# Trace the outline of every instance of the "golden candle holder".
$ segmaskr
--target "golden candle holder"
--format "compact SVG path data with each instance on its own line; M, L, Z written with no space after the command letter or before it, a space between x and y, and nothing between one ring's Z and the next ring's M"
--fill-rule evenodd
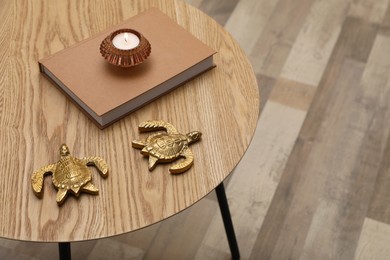
M147 59L151 52L151 46L149 42L142 34L135 30L131 29L119 29L108 36L103 40L100 46L100 52L105 59L110 63L117 66L124 67L130 67L135 66L142 63Z

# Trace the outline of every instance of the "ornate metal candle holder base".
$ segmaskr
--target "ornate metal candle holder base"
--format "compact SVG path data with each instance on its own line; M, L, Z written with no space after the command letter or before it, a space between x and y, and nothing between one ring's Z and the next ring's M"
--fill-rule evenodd
M148 40L140 33L134 30L130 29L121 29L114 32L105 38L102 42L100 46L100 52L105 59L110 63L117 66L124 67L131 67L142 63L147 59L151 52L151 46ZM136 35L139 39L139 45L133 49L125 50L116 48L113 43L113 40L115 36L122 33L130 33Z
M154 120L140 123L139 128L140 132L145 132L159 130L164 130L167 132L158 133L151 135L145 140L136 140L132 142L132 146L138 149L142 149L141 152L144 156L149 156L149 171L153 170L158 162L171 162L181 157L186 159L176 164L169 169L171 173L176 174L182 173L188 170L193 164L193 155L188 146L192 143L201 139L201 132L196 131L186 134L182 134L177 131L174 126L169 123L159 120Z
M104 178L108 176L108 167L106 163L102 158L94 156L80 159L71 156L67 145L63 144L60 148L61 159L56 163L48 165L33 173L31 180L33 190L38 197L42 197L42 192L44 176L49 173L52 174L52 181L58 192L56 196L56 200L59 206L64 202L69 192L72 192L76 197L82 192L86 192L92 194L98 194L99 190L91 183L92 177L91 173L87 166L95 166Z

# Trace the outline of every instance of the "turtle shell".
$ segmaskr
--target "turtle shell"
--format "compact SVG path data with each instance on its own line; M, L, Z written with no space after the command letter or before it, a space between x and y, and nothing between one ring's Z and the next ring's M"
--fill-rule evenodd
M176 158L180 156L184 148L188 146L187 136L180 134L169 134L161 133L163 134L158 134L151 136L147 139L148 144L147 147L149 154L154 156L160 159L167 159L167 160Z
M92 176L90 171L82 160L71 156L66 156L61 158L57 165L55 172L53 172L53 178L52 180L55 187L60 188L66 189L71 190L69 189L81 187L91 180Z

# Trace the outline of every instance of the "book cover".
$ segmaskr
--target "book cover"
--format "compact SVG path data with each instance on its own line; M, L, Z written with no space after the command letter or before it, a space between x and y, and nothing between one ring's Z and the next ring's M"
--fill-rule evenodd
M202 73L214 67L213 58L215 51L203 43L163 13L156 8L152 8L98 34L47 57L39 61L40 71L47 77L88 115L100 128L104 128L135 110ZM151 54L144 63L130 68L120 68L108 63L100 54L99 49L101 43L110 33L122 28L130 28L138 31L146 37L152 46Z

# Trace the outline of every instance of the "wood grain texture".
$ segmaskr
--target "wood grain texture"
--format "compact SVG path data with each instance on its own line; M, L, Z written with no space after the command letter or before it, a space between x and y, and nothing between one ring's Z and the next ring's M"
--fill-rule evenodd
M389 259L390 200L388 195L390 187L389 168L390 144L389 117L390 4L388 0L330 0L296 1L250 0L222 1L188 0L192 5L221 22L249 57L255 72L261 94L261 113L254 137L245 155L225 183L226 190L241 253L243 259ZM77 259L231 259L214 192L195 205L163 222L130 233L99 240L72 243L73 257ZM113 23L131 16L133 7L124 2L104 1L100 7L98 3L54 2L48 6L77 9L66 15L73 27L80 27L82 31L69 35L70 39L82 38L92 30L98 32L98 27L88 22L92 15L96 24ZM57 256L56 244L23 242L0 239L0 259L50 259ZM0 52L13 67L0 67L1 76L16 67L20 73L24 61L14 62L5 55L10 46L3 44ZM13 18L13 2L2 1L0 13L6 22ZM59 49L70 42L62 35L52 34L47 44ZM11 128L7 145L23 141L18 132L30 133L26 125L22 130ZM52 118L48 134L53 137L62 131L58 126L66 115L57 115L58 119ZM181 15L168 11L180 22L198 33L198 24L187 20ZM5 25L0 23L0 38L3 42L11 36L14 30ZM115 14L119 16L101 19L98 13L89 13L88 4L109 15ZM69 105L58 96L54 103L45 102L55 108L56 102L66 110ZM21 83L25 77L0 77L1 84L9 84L11 78L19 79ZM0 158L17 158L18 154L2 152ZM184 2L175 2L181 12L186 10ZM3 94L11 89L2 89L2 102L10 102ZM13 122L6 114L4 123ZM45 10L38 2L34 8ZM58 20L51 18L53 24ZM160 5L168 5L161 1Z
M132 231L159 221L179 212L201 199L211 191L233 170L248 146L257 122L259 107L259 98L255 75L243 51L228 33L213 20L198 10L180 1L105 1L98 4L73 1L39 1L35 3L20 1L10 1L5 4L7 16L1 28L5 31L0 40L8 53L1 61L2 86L1 125L0 141L2 145L0 163L2 171L0 198L1 218L0 237L36 241L74 241L105 237ZM37 60L86 38L151 6L156 6L201 40L218 51L215 60L217 68L199 77L177 90L159 99L104 130L100 130L44 78L39 73ZM95 170L94 184L101 190L98 196L81 195L78 199L70 196L61 208L55 205L55 192L50 177L45 178L43 199L39 199L33 194L30 183L30 176L34 170L58 160L58 149L61 143L67 143L73 155L79 157L95 155L105 158L110 168L110 176L106 179L99 178ZM167 165L160 166L148 173L146 160L130 145L132 140L140 138L137 127L140 122L158 118L170 122L182 131L199 130L203 132L203 140L196 146L191 147L195 157L195 165L186 174L175 176L169 174Z

